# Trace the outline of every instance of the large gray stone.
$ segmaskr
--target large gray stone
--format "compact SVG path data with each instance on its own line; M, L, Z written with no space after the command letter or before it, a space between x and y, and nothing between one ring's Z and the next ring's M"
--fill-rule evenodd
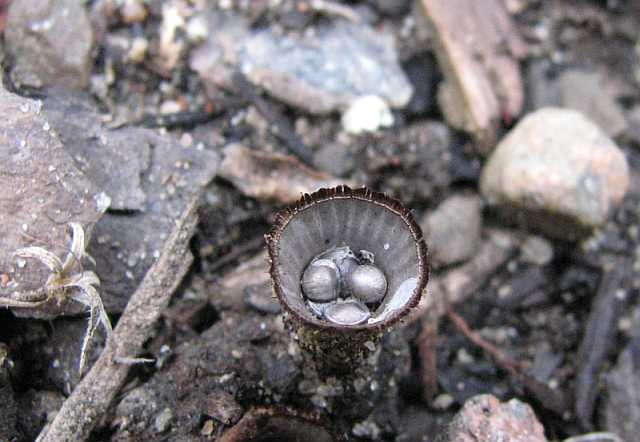
M203 79L208 87L228 87L231 83L232 72L239 67L251 82L262 88L270 95L290 105L303 109L312 114L325 114L346 109L352 101L361 96L372 95L378 96L394 107L404 107L409 101L414 90L398 62L392 35L384 30L375 30L364 24L356 24L338 20L310 28L303 34L282 34L269 29L251 30L246 20L228 13L210 13L206 19L211 31L206 42L192 53L190 65Z
M253 34L245 44L241 53L241 67L250 80L266 89L270 94L288 103L308 110L313 113L326 113L346 107L357 97L365 95L375 95L387 100L392 107L403 107L411 99L412 87L398 63L392 39L387 33L375 31L367 26L338 21L327 26L319 27L307 37L297 38L277 35L268 30Z
M68 162L83 171L110 196L113 204L95 228L87 249L96 262L95 271L101 281L100 292L106 309L110 312L121 312L138 285L161 252L176 219L194 194L198 194L216 173L220 160L217 152L192 146L184 147L170 134L163 136L150 129L127 126L116 129L106 128L95 105L83 94L53 91L45 101L43 112L51 126L51 131L57 132L65 145L64 149L70 154Z
M131 143L131 129L113 130L109 129L103 124L102 117L88 95L78 92L55 90L44 101L43 112L51 126L64 144L66 150L72 157L77 167L84 173L111 198L110 210L145 210L146 195L141 186L142 174L149 166L151 150L147 143L135 144Z
M109 198L94 185L76 166L42 112L42 103L21 97L0 89L0 188L2 192L0 199L0 272L3 276L3 281L0 285L0 297L6 297L12 300L20 300L20 294L43 287L50 274L48 268L34 260L25 261L20 265L13 254L16 250L28 246L41 246L63 259L69 250L68 222L80 223L88 235L109 204ZM75 302L60 302L53 300L36 308L14 309L15 314L50 318L65 313L82 311Z
M572 240L578 239L604 223L614 208L620 204L629 186L629 168L624 154L606 134L580 113L569 109L545 108L526 116L500 143L490 157L482 172L480 187L483 195L491 205L499 206L507 216L523 215L519 221L537 228L551 236Z
M19 84L34 87L61 85L74 88L83 88L88 84L92 63L91 52L94 40L92 27L83 3L76 0L21 0L11 2L8 14L5 35L7 51L14 58L11 73L14 81Z

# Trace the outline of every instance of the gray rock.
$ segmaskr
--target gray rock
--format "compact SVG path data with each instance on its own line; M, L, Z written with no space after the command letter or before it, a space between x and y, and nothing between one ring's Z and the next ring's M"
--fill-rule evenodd
M598 73L575 70L568 70L560 75L558 79L560 106L570 108L578 111L594 122L611 137L616 137L625 131L627 126L626 120L621 107L607 90L605 80Z
M353 155L349 147L341 143L328 143L323 146L317 151L314 153L313 164L319 169L337 177L345 177L353 170L355 163Z
M109 211L96 226L89 248L90 253L96 260L96 272L101 281L101 290L105 307L109 312L121 312L148 270L158 257L176 219L183 210L192 195L200 193L204 187L216 174L220 161L219 155L212 151L198 149L194 147L185 148L170 136L163 137L148 129L124 128L120 133L127 146L151 151L150 167L142 173L142 188L147 197L146 205L142 211L133 213Z
M354 98L365 95L376 95L386 100L393 107L404 107L412 96L412 87L398 63L391 36L384 32L376 31L366 26L339 21L315 29L301 37L280 36L266 30L253 33L243 46L240 56L242 70L252 82L262 87L271 95L291 105L304 109L313 114L323 114L345 108Z
M249 24L245 18L229 13L219 13L214 12L203 16L209 30L206 41L192 52L189 63L190 68L197 72L202 79L210 94L215 96L217 88L228 88L232 86L232 77L238 63L238 54L243 44L249 36Z
M109 130L101 122L101 116L87 97L54 91L45 103L44 112L50 119L51 125L65 142L65 146L81 169L86 171L92 180L100 184L113 197L114 205L95 228L88 249L96 261L96 273L101 281L100 290L105 308L110 312L121 312L134 291L159 254L176 218L192 194L199 192L215 176L220 160L219 155L214 152L191 147L184 147L170 136L164 137L149 129L130 127Z
M233 70L240 68L251 82L261 87L272 96L288 104L305 110L313 114L324 114L344 109L357 97L365 95L375 95L381 97L393 107L404 107L412 96L412 87L398 63L392 36L386 32L374 30L366 25L338 21L308 29L303 35L279 34L267 29L251 31L246 20L231 14L211 14L207 19L211 31L206 42L192 53L190 65L202 78L209 87L229 87Z
M105 127L100 114L87 95L58 90L50 92L44 103L43 112L64 144L65 148L73 158L76 165L82 171L111 198L110 210L141 210L145 208L146 196L141 186L142 172L149 167L150 149L148 144L135 145L128 141L129 130L110 130Z
M12 2L8 12L5 36L8 53L14 58L11 74L16 84L37 87L53 85L63 85L74 88L83 88L88 84L92 63L91 52L93 45L93 31L84 5L76 0L22 0Z
M5 280L0 287L0 296L17 299L18 293L42 288L51 272L38 261L29 260L19 266L13 253L20 248L33 245L43 247L63 259L69 251L69 236L66 232L69 221L82 224L87 235L109 205L109 198L97 189L75 165L41 113L42 103L28 99L0 90L0 156L3 160L0 166L0 187L4 191L0 208L0 273L5 274ZM60 314L82 311L75 302L51 301L36 308L15 309L14 313L27 316L52 318Z
M489 394L476 396L468 400L452 422L447 435L442 440L448 442L463 442L475 440L488 441L517 442L525 441L530 442L546 442L547 440L544 434L544 430L530 406L517 399L502 403L495 397Z
M615 137L623 133L627 128L627 122L621 107L607 88L606 80L600 74L593 72L587 72L575 69L566 70L554 79L549 78L547 70L551 67L540 61L535 63L529 68L528 77L531 91L530 104L535 109L552 106L574 109L580 112L596 124L611 137Z
M631 342L621 354L616 365L607 377L607 401L605 407L606 428L628 441L635 440L640 432L640 335Z
M481 204L481 199L474 195L453 195L447 199L432 213L428 214L421 223L429 247L431 262L436 266L444 266L465 261L473 256L479 247L482 223Z
M521 245L521 259L525 262L541 266L548 264L553 258L554 252L552 244L544 238L536 235L530 235L525 239Z
M594 124L578 112L569 109L545 108L528 115L502 140L490 157L483 170L480 182L481 192L491 205L500 206L505 216L523 215L520 219L523 223L537 228L549 235L568 240L575 240L589 233L592 228L603 225L614 208L620 204L629 186L629 168L624 154L611 139Z

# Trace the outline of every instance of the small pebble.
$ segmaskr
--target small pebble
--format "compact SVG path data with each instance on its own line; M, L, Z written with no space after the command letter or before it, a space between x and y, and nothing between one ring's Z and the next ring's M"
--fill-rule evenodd
M342 125L345 131L352 134L360 134L366 132L375 132L381 128L393 126L394 121L393 116L386 102L378 96L372 95L368 95L359 98L353 101L342 117Z
M525 239L521 246L521 251L522 259L526 262L542 266L548 264L553 258L554 253L552 244L541 236L531 235Z
M128 24L137 23L141 22L145 20L148 14L146 9L142 0L125 0L121 10L122 18L124 22Z

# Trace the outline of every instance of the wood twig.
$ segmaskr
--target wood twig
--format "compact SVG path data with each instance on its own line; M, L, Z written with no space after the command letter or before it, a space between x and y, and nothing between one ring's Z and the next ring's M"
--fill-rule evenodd
M626 279L630 273L630 264L627 258L616 258L610 268L605 270L602 280L592 304L590 313L586 323L585 329L578 353L578 370L576 378L575 397L576 414L579 422L585 430L593 430L593 414L597 397L600 389L600 374L607 358L614 348L618 322L619 318L624 312L627 302L624 291L620 292L625 286Z
M313 165L313 153L311 149L296 132L294 127L287 118L265 99L261 97L258 88L251 83L241 72L236 72L233 77L234 88L236 93L242 98L252 103L256 109L269 124L270 133L284 143L288 150L299 159L308 165Z
M189 202L174 227L157 262L150 268L142 282L129 301L112 335L99 359L66 400L51 425L43 430L36 440L40 442L66 442L86 440L96 425L104 415L125 380L130 366L117 362L131 360L141 352L143 345L151 335L155 324L167 306L173 293L190 267L192 259L189 249L189 241L195 228L197 220L196 212L198 197L194 196Z
M470 340L481 348L493 358L498 366L509 373L511 377L522 385L525 391L533 397L546 409L562 417L569 408L569 402L564 394L559 390L552 389L547 385L537 380L527 372L530 364L512 359L506 356L503 351L480 336L477 332L473 331L462 317L449 307L447 311L447 316L458 329Z
M420 360L420 378L422 386L422 397L425 402L430 402L437 392L438 387L437 378L437 353L438 331L438 317L435 315L431 315L432 317L427 320L422 321L422 329L416 340L419 362Z
M252 252L264 246L265 242L263 236L258 236L242 244L235 246L226 254L220 257L213 262L211 264L207 269L210 272L215 272L230 263L234 262L243 255L249 252Z
M468 339L481 348L493 358L499 366L513 375L518 375L520 370L526 369L527 365L522 362L514 360L506 356L500 349L490 342L481 337L478 333L472 330L463 318L459 315L450 307L447 309L447 316L451 321Z

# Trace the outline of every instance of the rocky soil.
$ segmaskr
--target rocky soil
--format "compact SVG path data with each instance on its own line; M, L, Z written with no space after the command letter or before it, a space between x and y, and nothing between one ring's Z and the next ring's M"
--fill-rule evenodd
M0 156L0 370L0 441L209 441L379 440L386 441L635 441L640 430L640 93L640 7L634 0L383 0L212 0L0 0ZM430 281L420 303L401 323L383 335L368 377L319 376L300 350L272 293L264 239L278 211L307 193L341 184L384 192L410 207L429 245ZM81 355L88 357L87 369L79 371Z

